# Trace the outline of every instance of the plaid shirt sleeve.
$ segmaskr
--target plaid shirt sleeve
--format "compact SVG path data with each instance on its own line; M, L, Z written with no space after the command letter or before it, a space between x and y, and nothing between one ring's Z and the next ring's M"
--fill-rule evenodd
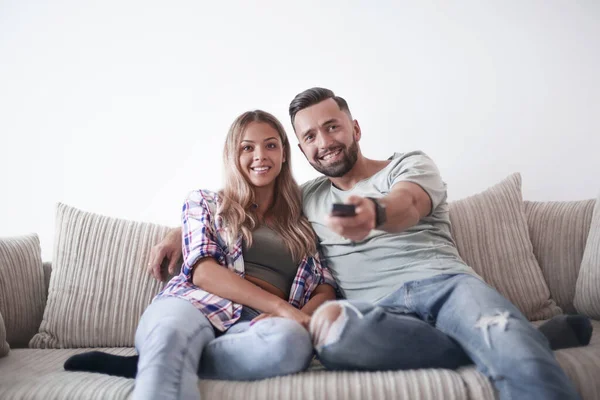
M319 261L321 266L322 272L322 279L323 277L321 284L328 284L332 286L336 291L337 292L338 291L338 287L336 282L330 270L327 265L326 261L322 260L320 260L320 258L317 253L317 257L319 257Z
M337 285L331 273L327 267L322 264L318 253L311 257L305 257L300 264L290 292L289 303L297 308L301 308L309 301L312 294L318 285L323 284L330 284L337 292Z
M211 257L223 265L224 251L218 242L214 231L215 227L212 215L205 199L206 194L201 191L193 191L188 196L183 206L182 213L182 236L183 256L184 260L182 271L190 282L192 281L192 268L199 259L206 257Z

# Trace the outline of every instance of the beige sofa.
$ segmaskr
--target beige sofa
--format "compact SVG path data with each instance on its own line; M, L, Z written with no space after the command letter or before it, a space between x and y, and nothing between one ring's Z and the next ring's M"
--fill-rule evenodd
M59 203L56 216L56 234L52 264L42 263L38 237L33 235L0 239L0 399L127 399L132 393L134 380L97 374L66 372L61 365L70 356L96 347L117 354L133 354L133 337L139 316L161 286L143 271L151 245L162 237L168 228L148 223L127 221L91 214ZM522 202L520 175L514 174L482 193L450 204L453 234L462 257L486 280L511 300L535 323L563 312L578 312L592 317L595 330L590 346L557 351L556 357L585 400L600 399L600 217L600 200L564 202ZM203 399L494 399L495 393L488 380L471 365L454 371L441 369L371 372L328 372L315 361L308 372L254 382L199 381Z

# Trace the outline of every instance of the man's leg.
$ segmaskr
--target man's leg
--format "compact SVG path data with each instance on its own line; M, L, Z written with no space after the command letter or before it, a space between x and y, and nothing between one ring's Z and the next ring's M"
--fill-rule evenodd
M306 329L296 322L290 319L274 317L261 320L250 326L250 322L246 321L237 323L226 333L210 342L203 351L199 369L200 378L234 380L254 380L295 373L305 370L308 366L313 356L313 349L309 333Z
M447 275L407 284L408 300L421 318L435 320L436 327L457 341L476 364L479 370L488 377L499 392L501 399L553 399L560 400L580 398L572 383L558 364L546 338L523 316L517 308L495 290L482 281L469 275L461 274L452 276Z
M202 313L186 300L172 297L157 299L145 311L140 321L136 332L135 343L139 356L138 369L133 396L133 400L164 399L200 399L198 384L197 368L203 349L215 336L212 326L208 320Z
M384 307L369 303L340 301L327 302L316 311L311 320L310 330L316 350L323 365L328 369L347 370L386 370L432 368L455 368L472 362L458 344L445 334L412 314L407 314L402 302L405 293L401 289L390 297L399 301L388 301Z

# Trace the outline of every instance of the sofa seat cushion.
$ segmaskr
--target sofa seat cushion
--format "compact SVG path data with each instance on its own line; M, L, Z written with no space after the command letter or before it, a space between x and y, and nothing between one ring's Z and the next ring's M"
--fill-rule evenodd
M555 355L560 365L572 381L584 400L591 400L600 399L600 369L600 321L592 320L593 330L593 334L589 345L587 346L555 351ZM543 321L536 321L535 325L540 325Z
M84 348L77 349L51 350L27 349L13 349L8 356L0 359L0 399L37 399L83 399L126 399L132 391L134 380L115 377L107 375L78 372L68 372L63 369L64 362L72 355L91 350ZM133 348L101 348L93 350L99 350L121 355L131 355L136 353Z
M556 357L562 367L574 383L577 389L584 399L600 399L600 362L600 321L593 321L594 331L590 344L588 346L556 351Z
M463 374L472 380L466 381L460 371L425 369L421 370L384 372L326 372L315 362L309 372L252 382L241 382L206 380L199 382L203 398L229 400L250 399L262 400L297 399L337 399L341 400L378 399L470 399L493 399L493 397L471 397L471 393L492 393L484 378L475 371L468 370ZM0 359L0 398L4 400L15 399L24 400L85 399L128 399L133 391L134 380L99 374L63 371L63 363L70 356L91 349L19 349L11 351L8 356ZM103 350L116 354L127 355L134 354L134 348L112 348ZM489 388L467 387L464 382L475 385L485 383Z
M471 365L455 371L430 369L388 372L327 372L315 361L308 372L282 377L253 382L239 382L206 380L199 383L204 398L235 399L338 399L405 399L409 398L428 399L493 399L493 389L488 380ZM49 399L127 399L132 392L134 380L98 374L67 372L61 366L69 356L92 349L16 349L0 360L0 399ZM593 321L594 331L590 346L561 350L555 353L561 366L572 380L584 400L600 399L600 382L597 378L600 374L600 321ZM110 348L101 350L115 354L128 355L135 354L134 348ZM544 321L535 321L537 326Z

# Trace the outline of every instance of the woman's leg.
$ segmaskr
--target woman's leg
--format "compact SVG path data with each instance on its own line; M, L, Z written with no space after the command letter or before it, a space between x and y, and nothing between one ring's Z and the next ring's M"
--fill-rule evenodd
M199 374L203 378L230 380L255 380L304 371L309 365L313 355L313 349L310 336L307 330L293 320L276 317L261 320L250 326L250 321L239 322L235 325L224 335L212 341L205 347L201 360Z
M197 371L199 362L204 347L215 337L213 327L205 316L188 301L173 297L157 299L145 311L141 319L136 332L135 343L139 356L138 369L133 396L133 400L166 399L200 399Z

